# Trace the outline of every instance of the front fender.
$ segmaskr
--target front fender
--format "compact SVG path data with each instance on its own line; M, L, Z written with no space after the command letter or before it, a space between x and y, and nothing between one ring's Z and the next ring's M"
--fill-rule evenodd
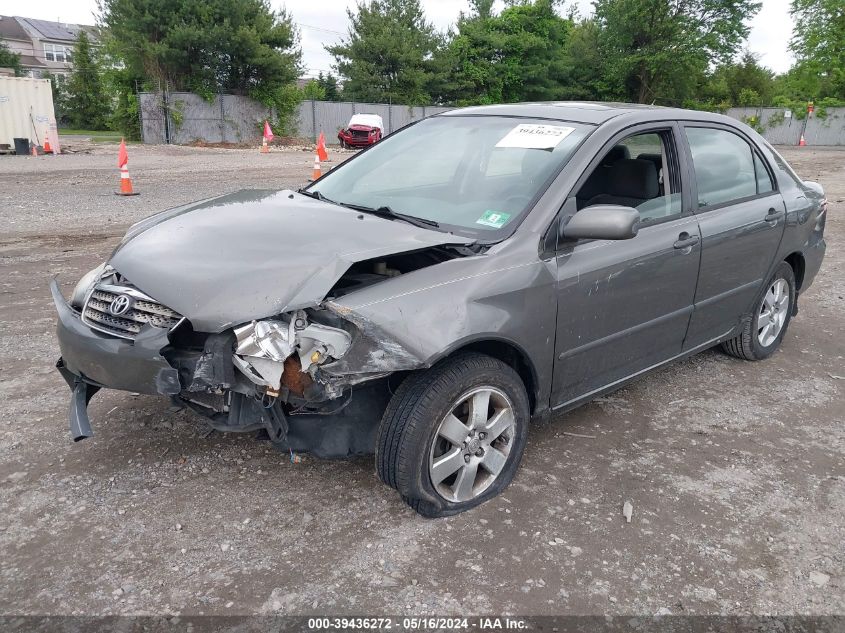
M350 349L342 359L321 367L322 371L336 379L349 378L369 374L373 376L429 367L456 350L478 341L502 341L521 351L536 374L538 404L548 399L553 364L557 309L554 263L541 261L535 257L532 262L513 265L497 265L493 259L476 263L479 271L468 275L458 274L462 261L450 262L427 270L441 268L440 279L426 279L429 283L421 284L420 271L390 280L391 295L384 297L375 296L378 285L368 292L355 293L323 303L324 307L354 324L359 331Z

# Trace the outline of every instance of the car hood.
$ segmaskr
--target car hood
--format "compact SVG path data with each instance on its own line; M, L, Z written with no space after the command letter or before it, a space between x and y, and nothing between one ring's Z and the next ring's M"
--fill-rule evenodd
M247 190L178 208L151 217L132 227L108 263L143 292L188 318L197 331L217 332L243 322L318 304L354 262L446 244L469 244L473 240L355 211L289 191L261 191Z

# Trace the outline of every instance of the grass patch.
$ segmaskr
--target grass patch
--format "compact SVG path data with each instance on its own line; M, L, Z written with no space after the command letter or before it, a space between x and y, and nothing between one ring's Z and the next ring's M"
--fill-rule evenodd
M105 137L119 137L121 136L120 132L105 130L89 130L77 129L59 128L58 132L62 135L79 135Z
M122 137L121 133L116 131L102 130L67 129L61 127L58 131L59 135L74 136L80 136L89 137L92 142L99 143L119 143ZM131 141L127 141L129 144Z

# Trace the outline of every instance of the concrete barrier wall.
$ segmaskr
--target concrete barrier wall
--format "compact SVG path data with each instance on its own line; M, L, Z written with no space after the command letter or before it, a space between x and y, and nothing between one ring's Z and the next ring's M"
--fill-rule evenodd
M845 146L845 108L828 108L821 117L818 112L799 120L796 116L789 116L785 108L731 108L725 113L730 117L749 124L756 128L772 145L798 145L802 133L808 146Z
M845 108L832 108L827 110L825 118L812 117L808 119L805 134L805 139L808 145L839 146L845 145Z
M275 118L274 111L247 97L232 95L219 95L209 102L192 93L173 92L169 93L143 93L139 94L143 142L185 144L197 141L212 143L228 142L239 143L260 140L263 120ZM331 102L306 100L300 103L293 122L298 136L315 141L320 132L324 132L328 144L338 144L337 132L347 125L352 115L358 113L379 114L385 123L385 132L389 134L412 122L451 109L437 106L412 106L348 102ZM768 141L775 145L797 145L803 133L808 146L845 146L845 108L828 108L822 117L817 113L803 119L788 115L784 108L731 108L725 113L730 117L750 124L761 132Z
M195 94L182 92L139 93L142 138L145 143L158 144L170 143L185 144L200 141L209 143L258 141L261 136L263 120L276 118L274 111L247 97L234 95L219 95L209 102ZM378 114L382 117L388 134L412 122L449 109L445 107L427 106L410 106L348 102L329 102L308 100L300 103L293 123L298 136L315 141L320 132L324 132L328 144L338 144L337 132L347 125L352 115L358 113Z
M412 122L451 109L447 107L433 106L412 106L351 102L327 102L306 100L300 104L297 119L299 136L315 140L321 131L326 134L327 144L338 144L337 134L339 130L345 127L353 114L376 114L381 116L385 125L385 133L389 134Z

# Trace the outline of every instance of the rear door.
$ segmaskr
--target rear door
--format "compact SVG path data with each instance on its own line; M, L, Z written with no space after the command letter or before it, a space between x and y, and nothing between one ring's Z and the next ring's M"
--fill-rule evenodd
M769 165L751 141L734 128L712 124L689 123L684 126L684 136L690 157L695 209L702 237L701 268L695 298L695 306L684 348L691 349L724 336L732 330L749 310L770 270L784 231L786 214L783 199L778 191Z

